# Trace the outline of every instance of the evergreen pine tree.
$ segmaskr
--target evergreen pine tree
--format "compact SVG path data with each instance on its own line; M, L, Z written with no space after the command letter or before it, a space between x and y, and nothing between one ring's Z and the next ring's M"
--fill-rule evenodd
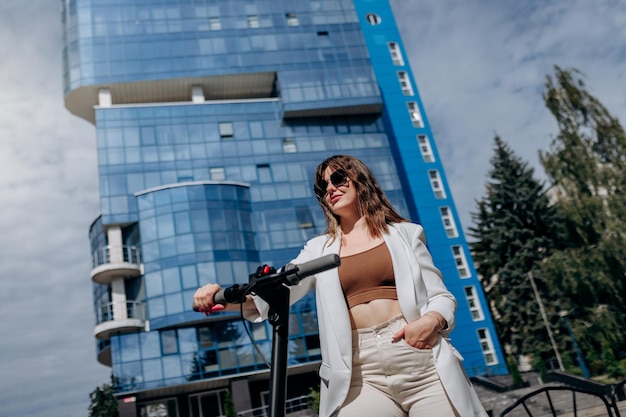
M621 125L596 98L589 94L578 70L564 70L556 66L554 76L547 77L544 101L558 123L559 132L552 142L549 152L540 153L541 162L554 187L567 233L569 247L555 253L544 263L542 275L561 295L561 307L569 311L569 318L582 352L618 351L626 348L623 336L626 332L626 236L626 135Z
M90 398L91 402L88 409L89 413L89 417L119 417L117 401L114 398L112 385L106 383L99 387L90 393Z
M501 341L516 356L527 354L531 355L537 350L553 356L539 308L527 275L552 249L557 238L556 228L556 212L550 205L542 183L533 178L534 170L520 158L496 135L494 153L491 161L492 167L486 187L486 194L478 203L478 211L472 215L475 226L469 229L469 235L476 240L470 244L474 259L496 321L496 328Z

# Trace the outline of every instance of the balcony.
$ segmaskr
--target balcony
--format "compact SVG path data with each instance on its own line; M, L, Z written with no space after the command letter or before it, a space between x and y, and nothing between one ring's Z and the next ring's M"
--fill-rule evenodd
M94 335L97 339L104 340L109 339L112 333L125 333L144 329L146 320L145 307L145 303L131 301L125 302L112 302L100 305L96 308L96 325L94 329Z
M113 278L122 276L129 277L141 275L141 265L140 252L138 248L134 246L105 246L96 249L92 254L92 264L91 279L98 284L110 285Z

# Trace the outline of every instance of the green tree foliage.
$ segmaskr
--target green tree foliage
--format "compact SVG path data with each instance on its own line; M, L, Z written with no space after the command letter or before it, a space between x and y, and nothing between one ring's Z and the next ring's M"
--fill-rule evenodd
M523 383L523 379L519 370L519 367L517 359L511 355L510 354L507 358L507 367L512 377L514 385Z
M89 417L119 417L117 402L114 397L113 392L112 385L104 383L101 387L98 387L90 393L90 397L91 403L88 409L89 411Z
M312 398L311 409L316 412L319 412L320 404L320 394L319 387L314 388L312 386L309 390L310 394Z
M541 275L560 296L560 308L568 310L574 333L583 353L602 352L605 357L626 348L624 336L626 332L626 197L626 135L618 120L594 97L587 90L579 72L555 67L555 74L547 77L543 99L558 123L559 133L552 141L548 152L540 152L541 163L554 187L569 245L551 255L543 265Z
M237 417L237 416L231 391L230 390L226 392L225 399L225 406L224 404L225 412L225 417Z
M470 244L474 259L496 321L496 329L501 340L515 356L531 354L538 349L546 352L551 350L538 305L528 278L528 273L544 258L550 254L558 235L555 227L557 214L544 193L544 184L533 178L534 170L519 158L497 135L485 195L478 203L478 211L472 214L475 226L469 229L469 235L476 240Z

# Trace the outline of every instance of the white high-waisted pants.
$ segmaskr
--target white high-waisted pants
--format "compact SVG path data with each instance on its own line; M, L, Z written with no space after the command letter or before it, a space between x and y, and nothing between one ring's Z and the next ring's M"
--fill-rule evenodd
M392 336L407 323L401 315L372 328L352 330L353 364L351 386L346 400L338 413L338 417L451 417L457 416L451 405L435 370L432 350L418 349L409 345L403 340L392 342Z

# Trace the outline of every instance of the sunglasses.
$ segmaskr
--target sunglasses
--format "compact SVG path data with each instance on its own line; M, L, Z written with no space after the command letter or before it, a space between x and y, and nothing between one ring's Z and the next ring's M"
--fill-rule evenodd
M347 184L349 180L348 175L344 170L338 169L331 174L329 178L330 182L333 186L337 188L343 186ZM327 194L328 181L321 179L317 185L315 190L318 197L322 198Z

